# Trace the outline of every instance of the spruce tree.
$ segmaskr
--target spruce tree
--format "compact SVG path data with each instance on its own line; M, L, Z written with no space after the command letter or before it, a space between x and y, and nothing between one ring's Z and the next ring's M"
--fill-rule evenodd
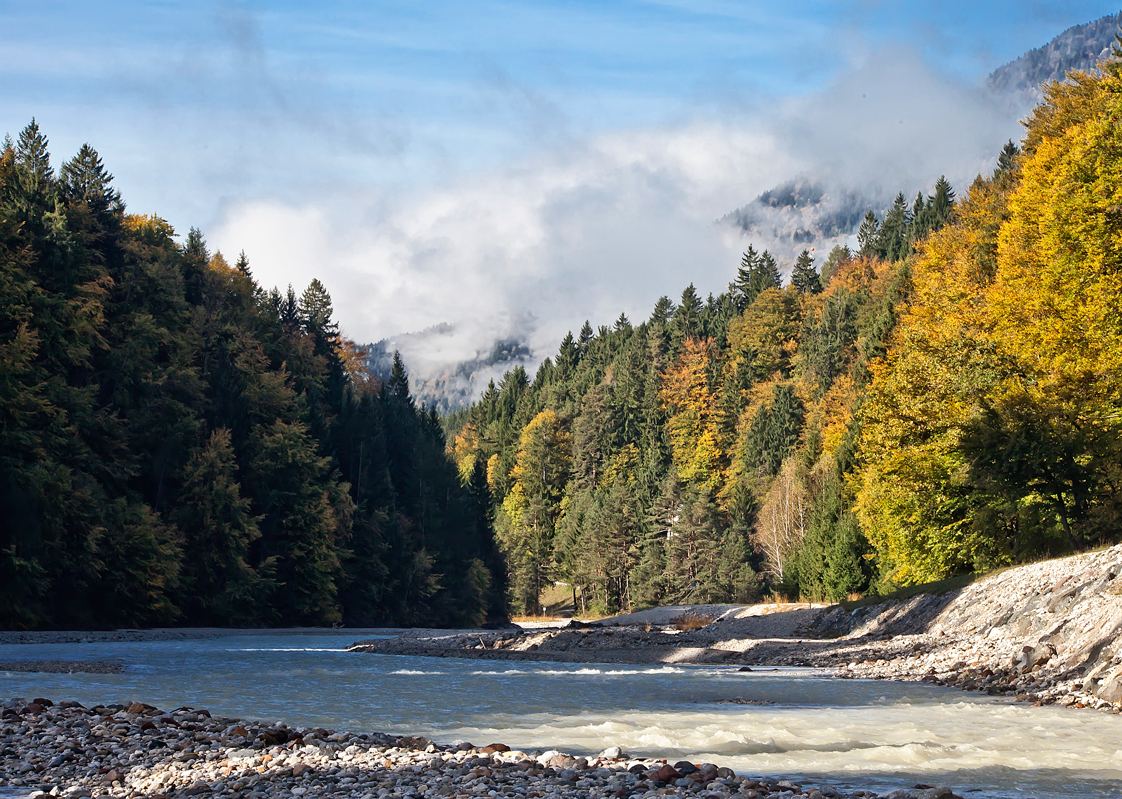
M799 294L816 294L821 293L822 287L818 272L814 266L814 260L808 249L803 249L793 265L791 276L791 284Z
M897 196L892 206L886 214L880 229L878 248L890 262L901 260L909 254L911 250L907 235L910 218L907 201L901 191Z
M945 176L941 176L936 183L933 195L931 199L931 212L933 229L939 229L950 221L954 212L955 193Z
M863 257L873 257L880 254L880 225L874 212L870 209L866 212L858 233L859 255Z
M761 253L758 263L758 267L754 274L750 287L750 293L753 301L764 291L771 288L781 288L782 281L777 262L767 249Z
M1020 154L1020 148L1011 139L1007 141L998 157L996 167L993 175L995 179L1007 174L1014 172L1017 166L1017 159Z
M663 326L667 325L675 312L675 307L672 301L666 296L662 296L656 303L651 316L651 323Z
M676 341L700 334L701 317L703 306L701 300L698 296L694 286L691 282L683 292L678 306L673 315L673 328Z
M743 311L754 299L752 282L755 274L760 268L759 255L750 243L743 255L734 280L729 285L729 292L732 296L738 311Z

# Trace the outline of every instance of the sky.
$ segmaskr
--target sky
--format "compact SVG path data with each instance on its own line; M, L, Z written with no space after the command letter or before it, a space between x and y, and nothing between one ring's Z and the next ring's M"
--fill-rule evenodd
M57 165L88 141L102 154L132 213L159 213L183 236L193 226L231 258L244 249L260 284L303 287L315 276L327 285L344 332L361 343L452 322L453 332L406 356L411 368L425 370L487 350L496 337L516 335L529 341L539 359L552 352L566 330L611 323L621 311L641 321L661 294L677 297L690 281L703 293L719 292L733 275L746 239L719 219L780 182L808 177L831 189L914 195L944 173L959 187L989 168L1005 140L1019 137L1024 107L997 103L978 88L988 72L1070 27L1120 10L1102 2L757 2L652 0L544 2L240 2L0 0L0 126L14 136L34 116L47 136Z

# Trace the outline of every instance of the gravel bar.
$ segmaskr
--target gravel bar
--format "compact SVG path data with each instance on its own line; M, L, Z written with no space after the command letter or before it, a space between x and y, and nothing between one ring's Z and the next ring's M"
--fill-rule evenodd
M827 785L811 786L779 777L738 775L714 764L631 758L614 746L589 759L552 751L517 752L498 742L479 747L463 740L442 746L424 737L353 733L214 717L207 710L182 707L168 713L138 702L86 708L74 701L5 700L0 721L0 788L15 788L31 796L175 799L188 796L203 799L316 799L323 796L357 799L635 799L642 797L695 796L699 799L959 799L950 788L924 785L881 793L869 790L846 791Z

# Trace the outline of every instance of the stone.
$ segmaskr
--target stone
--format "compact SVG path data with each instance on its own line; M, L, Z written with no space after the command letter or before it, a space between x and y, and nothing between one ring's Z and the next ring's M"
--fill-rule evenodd
M122 773L115 769L112 769L102 776L102 782L107 783L111 783L117 781L121 781L123 777Z
M913 791L913 795L918 799L952 799L954 796L953 791L947 787L926 787Z
M652 779L665 783L670 783L684 776L672 766L667 765L663 765L652 774Z
M559 770L571 769L575 768L577 762L576 758L566 754L556 754L545 764Z
M502 743L492 743L481 749L480 751L487 754L502 753L511 751L509 746Z
M452 741L451 747L455 751L469 751L475 747L469 741L463 740Z
M424 736L406 736L398 739L397 745L401 748L421 751L425 750L432 745L432 741Z
M605 749L599 753L598 757L603 760L616 760L623 759L625 755L620 746L612 746Z
M544 766L548 765L550 759L559 754L561 754L556 750L548 750L535 758L540 765Z
M302 762L298 762L292 766L292 777L298 777L312 770L312 767Z

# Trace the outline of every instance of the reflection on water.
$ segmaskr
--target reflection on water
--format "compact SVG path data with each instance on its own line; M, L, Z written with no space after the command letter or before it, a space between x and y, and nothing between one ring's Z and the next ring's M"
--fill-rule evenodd
M447 742L461 737L481 745L498 740L521 749L554 748L590 754L614 743L637 755L717 761L742 773L801 776L848 786L899 787L921 782L949 784L971 796L1117 796L1122 794L1122 718L1095 713L1027 707L923 684L835 680L811 670L737 672L732 668L492 662L343 653L347 637L259 635L187 641L0 646L0 661L42 659L115 661L127 664L126 673L113 675L0 673L0 693L9 696L73 698L86 703L144 701L166 709L186 704L228 715L363 731L422 734ZM717 703L736 697L751 704Z

